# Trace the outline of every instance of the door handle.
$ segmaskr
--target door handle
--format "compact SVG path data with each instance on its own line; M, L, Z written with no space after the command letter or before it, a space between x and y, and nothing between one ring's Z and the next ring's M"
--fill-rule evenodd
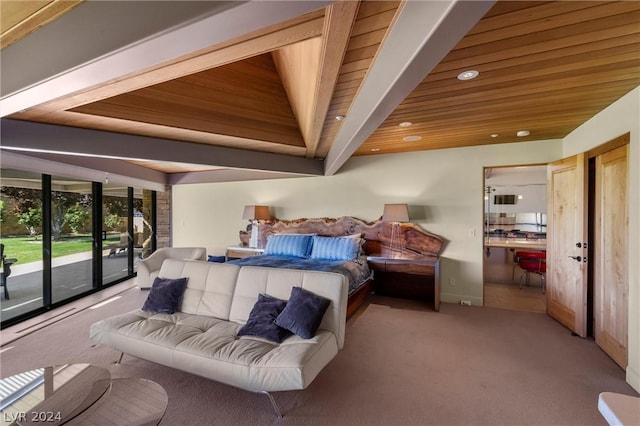
M582 257L580 256L568 256L571 258L577 261L577 262L581 262L582 261Z

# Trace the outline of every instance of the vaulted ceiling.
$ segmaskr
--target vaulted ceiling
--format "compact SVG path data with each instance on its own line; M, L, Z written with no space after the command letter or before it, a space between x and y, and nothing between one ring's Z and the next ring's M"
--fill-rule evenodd
M446 1L140 2L2 1L2 148L37 153L38 157L71 154L85 156L72 161L85 165L90 157L110 158L165 174L168 183L247 179L336 173L349 157L488 144L561 138L640 84L640 2ZM455 77L467 69L480 72L475 79L463 81ZM521 129L530 132L525 136L515 136Z

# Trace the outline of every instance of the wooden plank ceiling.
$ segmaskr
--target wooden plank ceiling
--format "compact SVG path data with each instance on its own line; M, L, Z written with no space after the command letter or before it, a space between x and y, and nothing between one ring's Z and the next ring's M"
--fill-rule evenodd
M104 130L312 158L326 158L342 125L336 116L346 116L402 4L398 1L337 2L330 6L191 55L92 90L76 93L14 114L9 118ZM487 144L561 138L640 84L640 1L597 2L593 1L550 2L534 1L499 1L358 149L354 155L369 155ZM460 72L472 69L480 72L474 80L460 81L456 77ZM175 165L143 164L168 173L177 169ZM515 137L519 130L529 130L529 136ZM405 136L420 140L407 142ZM413 123L405 128L398 124Z
M356 155L422 150L476 145L562 138L607 106L640 84L640 2L633 1L605 2L580 1L561 2L519 1L515 2L498 2L385 121L357 151ZM479 76L473 80L459 81L456 75L465 70L479 70ZM519 130L529 130L529 136L516 137ZM420 137L420 141L406 142L403 137ZM403 122L413 123L408 127L400 127Z

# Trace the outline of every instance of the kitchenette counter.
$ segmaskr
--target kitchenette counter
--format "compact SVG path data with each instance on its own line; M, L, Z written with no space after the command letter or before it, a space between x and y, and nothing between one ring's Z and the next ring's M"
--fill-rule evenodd
M502 237L490 237L484 239L484 245L486 248L497 247L515 249L546 250L546 239L537 239Z

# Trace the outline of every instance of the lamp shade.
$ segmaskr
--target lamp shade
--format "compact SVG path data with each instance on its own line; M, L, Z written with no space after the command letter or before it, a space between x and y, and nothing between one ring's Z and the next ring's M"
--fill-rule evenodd
M242 217L243 219L252 220L267 220L271 218L268 206L264 206L246 205L244 209Z
M409 219L408 214L408 208L407 204L385 204L382 219L382 221L387 222L408 222Z

